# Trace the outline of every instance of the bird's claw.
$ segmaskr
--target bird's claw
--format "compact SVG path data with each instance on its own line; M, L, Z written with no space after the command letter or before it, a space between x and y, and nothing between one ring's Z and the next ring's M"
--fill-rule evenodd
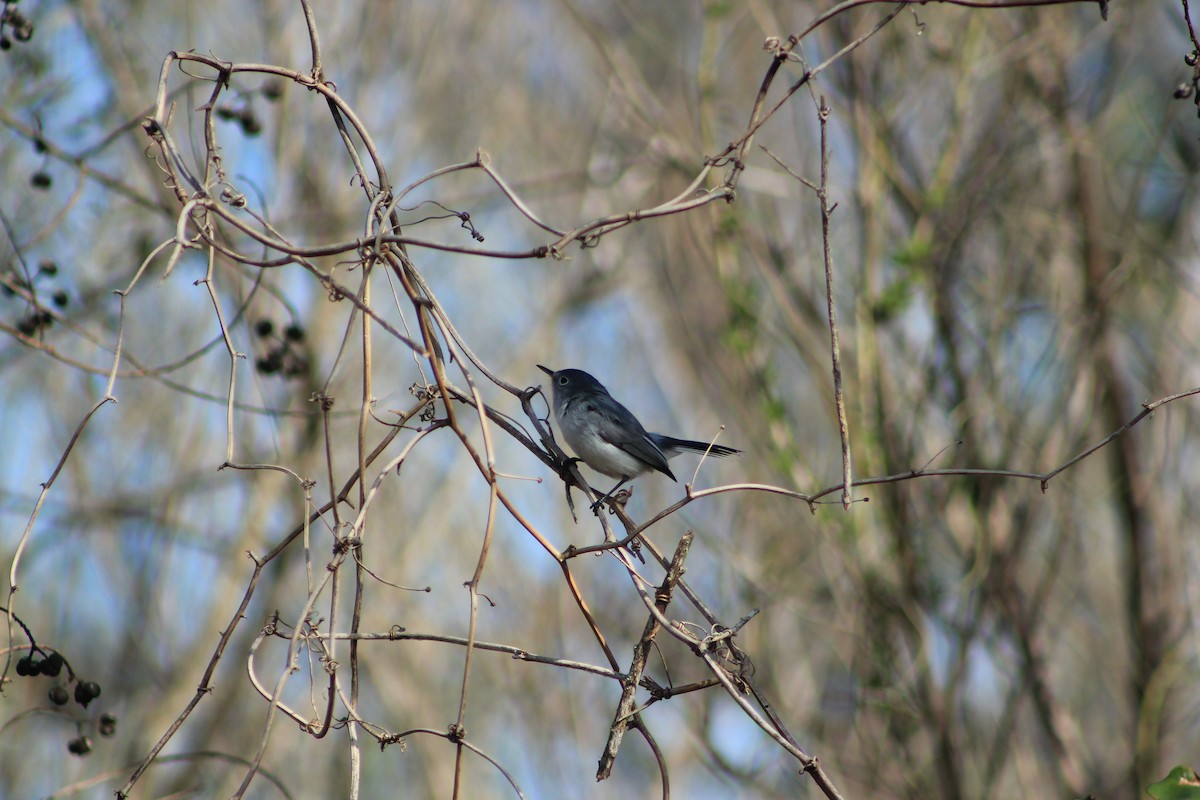
M609 502L609 514L616 514L616 506L624 506L632 496L632 492L628 489L622 489L613 494L605 495L591 505L591 509L594 514L599 515L599 507L607 501Z
M569 475L573 467L578 464L583 463L581 458L571 457L562 462L558 469L558 473L561 479L569 483L570 479Z

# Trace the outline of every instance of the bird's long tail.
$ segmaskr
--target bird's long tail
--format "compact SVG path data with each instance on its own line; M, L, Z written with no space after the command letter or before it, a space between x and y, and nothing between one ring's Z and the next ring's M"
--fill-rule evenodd
M664 452L669 454L674 451L686 450L718 457L724 457L739 454L740 450L721 445L689 440L684 440L658 434L652 434L653 439Z

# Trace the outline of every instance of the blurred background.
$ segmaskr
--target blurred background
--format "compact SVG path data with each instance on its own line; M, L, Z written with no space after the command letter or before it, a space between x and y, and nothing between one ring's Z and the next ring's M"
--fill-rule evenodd
M409 255L474 353L512 385L547 385L536 363L591 371L653 431L719 442L745 450L739 459L677 462L678 485L657 474L638 480L628 512L641 521L683 496L682 483L764 482L811 494L841 482L818 199L780 164L815 183L821 173L817 95L829 105L831 237L849 427L857 479L952 468L1046 473L1117 430L1151 401L1200 385L1196 192L1200 145L1187 31L1178 2L1113 3L1106 23L1093 3L989 10L913 5L802 89L758 133L733 201L632 225L557 259L505 260L411 247ZM696 532L686 579L727 624L760 609L738 638L775 710L848 798L1131 797L1200 751L1195 534L1198 400L1182 398L1049 482L996 476L931 476L858 488L850 511L765 494L729 493L694 502L649 531L668 552L686 529ZM103 690L87 709L47 701L59 678L16 676L0 696L0 781L7 797L111 797L191 699L250 581L254 563L304 520L304 488L282 472L225 470L230 362L206 283L207 252L188 250L168 277L160 254L128 295L116 395L83 429L23 544L10 605L42 646L61 650L78 676ZM828 4L765 0L660 4L534 0L519 3L343 2L315 8L326 75L368 129L395 187L486 150L494 168L538 215L560 230L674 198L746 125L770 57L763 40L800 33ZM174 235L180 209L143 130L167 52L193 50L228 61L312 68L304 17L297 2L8 2L34 27L1 51L0 326L0 552L10 566L40 494L85 414L104 394L118 336L120 297L154 248ZM333 396L329 456L338 489L355 467L364 364L347 300L337 301L298 265L262 270L217 257L211 283L238 352L233 462L280 465L313 482L313 503L330 499L325 434L314 392ZM364 534L362 630L467 635L467 591L483 541L489 489L456 437L444 429L421 440L399 474L385 477ZM467 734L533 798L661 797L659 769L644 740L629 734L608 782L593 779L620 691L614 680L479 651L472 662ZM361 237L369 207L322 97L288 80L238 73L219 98L216 131L228 180L284 237L307 247ZM135 796L230 796L262 739L268 707L245 676L251 641L275 611L294 624L309 595L300 540L265 568L207 695L135 787ZM657 703L644 712L678 797L817 797L813 782L717 688ZM502 512L482 578L478 639L605 666L554 559ZM445 730L457 718L465 650L442 643L363 642L359 716L388 731ZM418 188L400 213L410 235L464 247L525 251L551 242L478 170L457 172ZM320 741L277 719L251 797L346 796L353 781L345 728ZM558 477L516 441L496 432L501 487L554 547L600 542L596 518L570 519ZM363 738L361 796L451 797L454 745L417 734L384 750ZM571 570L624 670L647 613L614 557L576 559ZM376 327L370 380L379 418L415 405L408 388L427 379L409 347ZM203 175L202 107L212 95L211 70L169 73L175 143ZM814 65L870 30L891 8L870 5L841 13L801 41L795 52ZM662 634L648 673L665 686L709 677L688 651ZM320 716L328 679L312 656L284 691L290 705ZM379 315L416 335L411 303L381 269L371 291ZM516 797L495 766L466 756L461 797ZM255 668L269 687L284 669L285 641L260 646ZM320 579L332 548L331 517L311 526L312 568ZM350 253L313 262L355 287L361 272ZM519 401L473 372L484 400L515 416ZM773 104L804 70L789 62L771 90ZM414 437L404 431L368 473L368 481ZM230 245L266 258L244 235L222 228ZM25 633L9 626L13 659L28 653ZM445 209L470 213L480 244ZM343 632L354 582L339 585ZM100 714L116 717L115 733L100 735ZM369 447L388 432L369 421ZM329 591L313 614L329 620ZM84 735L90 754L67 752Z

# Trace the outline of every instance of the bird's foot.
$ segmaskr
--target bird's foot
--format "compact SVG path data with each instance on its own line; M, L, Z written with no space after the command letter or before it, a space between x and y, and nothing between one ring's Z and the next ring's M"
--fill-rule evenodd
M616 513L616 506L624 507L632 495L631 489L622 489L614 493L602 497L591 505L591 509L594 514L599 515L601 506L607 501L609 506L609 513L612 514Z
M568 458L559 465L558 470L559 477L566 482L570 483L570 472L575 465L582 463L582 459L573 457Z

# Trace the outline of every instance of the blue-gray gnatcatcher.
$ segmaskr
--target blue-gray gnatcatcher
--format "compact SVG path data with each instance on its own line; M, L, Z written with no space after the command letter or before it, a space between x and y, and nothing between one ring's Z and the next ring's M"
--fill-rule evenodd
M618 479L618 483L593 505L593 511L629 480L650 470L656 470L677 481L668 466L668 460L686 450L721 457L737 454L739 450L719 445L680 439L648 432L628 409L613 398L602 384L588 373L577 369L552 370L539 364L538 368L551 376L554 414L564 440L583 463L604 475Z

